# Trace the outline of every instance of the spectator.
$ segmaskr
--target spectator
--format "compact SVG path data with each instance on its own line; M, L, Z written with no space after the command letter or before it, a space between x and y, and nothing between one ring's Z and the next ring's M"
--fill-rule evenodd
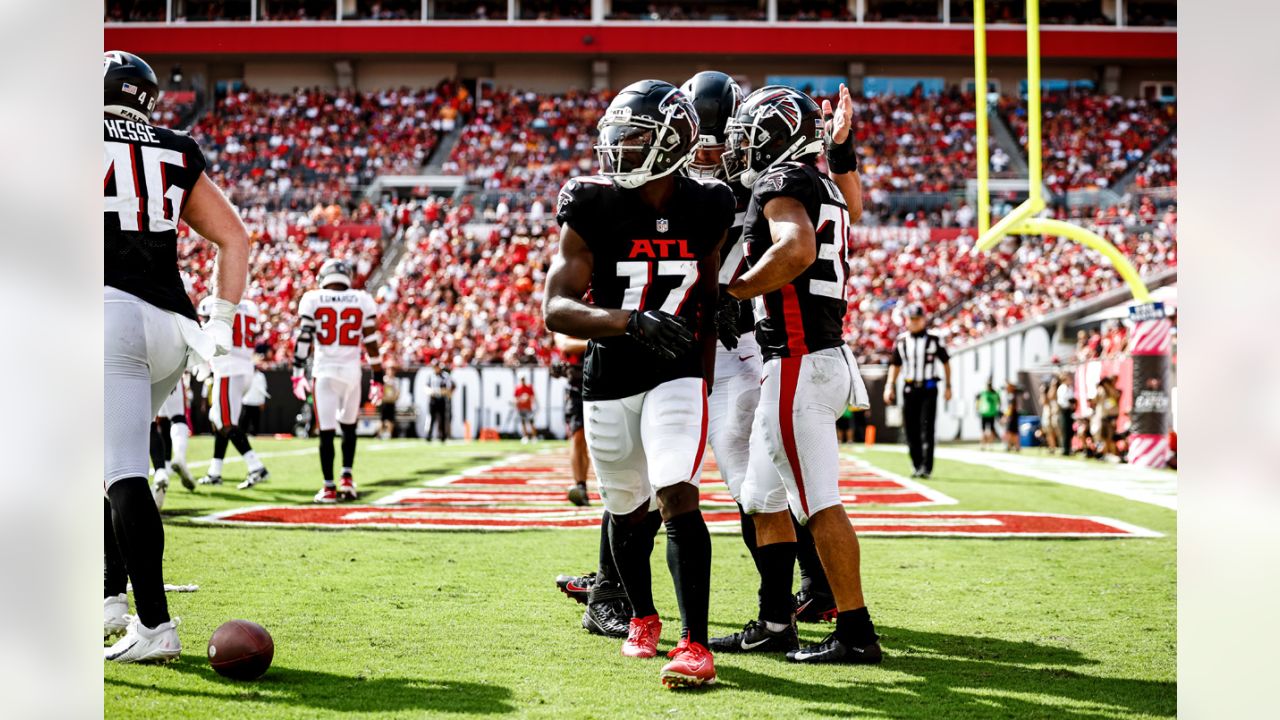
M985 389L976 396L975 404L977 412L981 420L982 430L982 439L980 443L980 449L986 451L997 438L995 423L1000 413L1000 395L994 390L993 383L989 380L986 385Z
M1074 420L1076 402L1073 377L1068 371L1064 370L1058 375L1058 382L1055 395L1056 405L1059 415L1059 430L1062 440L1062 454L1069 457L1072 453L1072 445L1075 439Z

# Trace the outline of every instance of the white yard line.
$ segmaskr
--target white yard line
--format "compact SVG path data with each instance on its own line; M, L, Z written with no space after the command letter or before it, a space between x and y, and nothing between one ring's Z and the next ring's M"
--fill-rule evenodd
M1171 472L1127 465L1098 462L1086 463L1032 452L1012 453L940 446L935 451L935 457L989 467L996 470L1071 486L1093 490L1177 511L1177 474ZM905 453L908 449L899 445L887 445L876 448Z

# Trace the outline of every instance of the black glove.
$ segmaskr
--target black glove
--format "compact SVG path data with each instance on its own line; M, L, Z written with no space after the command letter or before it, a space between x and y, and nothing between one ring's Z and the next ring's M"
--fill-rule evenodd
M567 362L562 360L553 362L550 368L550 378L556 378L567 377L569 372L570 364Z
M727 350L734 350L738 345L738 325L740 318L741 302L726 292L721 292L715 316L715 321L718 339Z
M683 319L662 311L642 311L634 310L628 320L626 334L665 359L674 359L685 353L691 348L695 338Z

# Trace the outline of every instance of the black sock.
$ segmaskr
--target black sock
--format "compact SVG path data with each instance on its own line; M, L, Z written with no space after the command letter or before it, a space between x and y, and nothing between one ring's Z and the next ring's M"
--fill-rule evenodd
M164 588L162 569L164 545L164 534L160 516L145 478L136 477L117 481L108 489L115 535L132 584L136 611L143 625L151 629L170 620Z
M216 432L214 439L214 444L213 457L220 460L225 459L228 446L228 441L227 432Z
M173 445L173 441L171 433L172 421L168 418L158 418L155 422L158 427L160 440L162 448L162 462L167 464L172 459Z
M109 500L104 497L104 597L113 597L126 592L127 584L127 573L123 557L117 542L114 531L111 505Z
M620 516L611 514L610 519L609 539L615 563L615 569L632 604L633 617L641 618L656 614L652 594L650 559L657 531L662 522L659 511L646 513L640 521L630 521L633 515Z
M782 542L763 546L757 549L756 560L760 577L759 598L759 619L768 622L790 624L794 611L794 600L791 592L796 558L796 542Z
M598 557L597 584L606 582L616 584L620 582L609 539L610 521L611 513L604 511L601 523Z
M150 426L149 451L151 461L153 468L157 470L163 468L166 462L166 457L164 451L164 442L159 421L153 421Z
M706 645L707 637L711 561L711 540L705 521L699 509L670 518L665 522L667 533L667 561L673 579L684 628L690 641Z
M792 517L797 539L796 556L799 565L801 578L800 586L801 590L831 594L830 588L810 530L807 525L802 525Z
M319 433L319 451L321 464L322 474L325 485L330 486L334 485L334 474L333 469L335 452L334 448L335 430L321 430Z
M836 618L836 627L834 633L839 640L845 644L860 647L865 646L877 641L879 637L876 633L867 608L865 606L854 610L839 612Z
M229 440L235 448L242 456L252 451L252 448L246 434L239 426L232 426L228 433Z
M353 468L357 439L356 428L356 424L340 424L342 436L341 448L342 456L342 466L345 468Z

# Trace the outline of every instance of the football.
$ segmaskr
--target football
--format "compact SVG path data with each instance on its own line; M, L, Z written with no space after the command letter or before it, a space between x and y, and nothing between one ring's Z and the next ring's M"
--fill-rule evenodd
M231 620L217 627L208 644L208 656L211 666L222 676L238 680L254 680L262 676L270 666L274 655L274 645L271 635L259 624L245 620Z

